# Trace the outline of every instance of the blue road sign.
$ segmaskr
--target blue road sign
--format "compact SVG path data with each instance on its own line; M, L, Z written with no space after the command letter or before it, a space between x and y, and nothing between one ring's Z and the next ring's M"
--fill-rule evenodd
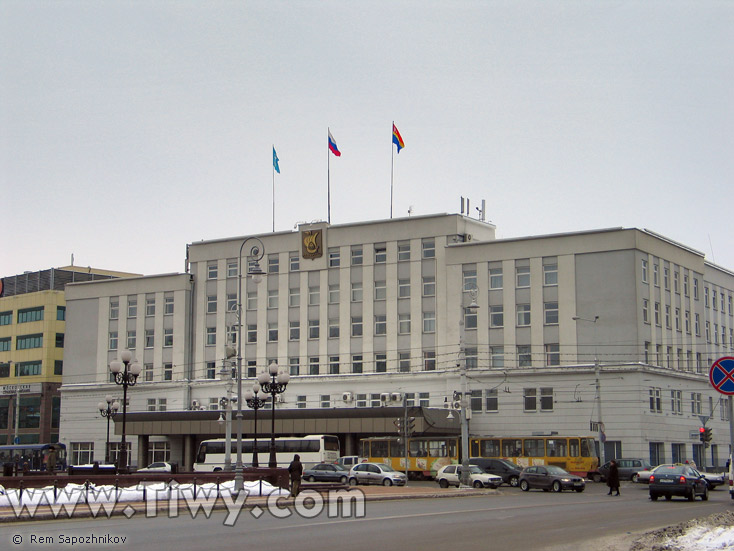
M709 377L712 386L719 392L726 395L734 395L734 357L722 357L715 361L710 368Z

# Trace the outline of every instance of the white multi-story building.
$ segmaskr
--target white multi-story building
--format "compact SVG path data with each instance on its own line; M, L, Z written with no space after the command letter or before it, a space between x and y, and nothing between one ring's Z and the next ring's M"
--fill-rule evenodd
M144 367L137 384L128 391L127 433L132 441L132 464L167 458L190 468L199 441L225 433L218 408L227 388L222 373L235 365L231 356L241 332L243 386L249 388L257 374L274 361L291 374L290 383L276 406L276 434L338 434L344 453L356 453L359 438L395 433L393 404L420 407L419 431L457 433L458 425L445 421L444 405L460 388L459 351L464 350L472 414L469 428L471 435L598 434L598 401L602 401L606 456L648 457L653 463L691 458L703 464L703 446L696 435L704 415L715 436L704 463L723 463L728 453L728 402L707 382L710 362L734 350L734 273L705 261L704 254L648 231L622 228L497 240L492 225L460 215L442 214L339 225L301 224L296 231L258 235L264 280L257 284L245 271L253 238L241 237L192 243L188 247L186 273L73 284L67 287L67 328L61 416L61 438L69 447L73 463L104 458L106 426L95 405L107 394L121 396L121 389L111 382L108 365L127 347ZM252 412L245 408L244 434L253 432ZM269 434L269 421L257 424L259 434Z

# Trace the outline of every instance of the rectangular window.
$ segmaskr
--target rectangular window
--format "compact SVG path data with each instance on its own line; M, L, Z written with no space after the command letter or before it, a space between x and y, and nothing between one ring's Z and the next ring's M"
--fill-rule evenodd
M330 248L328 251L328 263L329 267L340 267L340 253L338 248Z
M367 394L357 394L356 397L356 407L361 408L367 407Z
M319 320L308 320L308 339L319 339Z
M35 376L41 374L42 366L42 361L29 361L27 362L19 362L15 363L15 376L19 377L26 376Z
M655 325L657 326L661 326L661 321L660 314L661 316L660 307L660 303L655 301L654 306L654 311Z
M470 408L472 412L482 412L482 390L472 390L470 400Z
M319 305L320 299L320 291L318 285L313 287L309 287L309 305L314 306ZM330 297L331 295L331 289L330 291Z
M399 372L410 372L410 352L399 352L398 363L398 368Z
M700 317L698 313L696 313L695 316L695 332L696 336L700 336L701 335L700 330Z
M174 297L172 296L167 296L165 297L164 298L164 315L170 315L174 313Z
M145 348L153 348L154 346L154 330L150 329L146 329L145 332Z
M217 279L218 275L218 267L216 263L212 263L207 265L207 279L211 280L216 279Z
M375 300L377 301L386 300L386 282L383 280L379 281L375 281L374 286Z
M675 327L676 331L681 331L681 329L680 308L675 307Z
M328 338L339 338L340 335L339 320L338 318L328 318Z
M530 287L530 266L520 266L516 268L516 288L525 288Z
M664 267L663 269L663 273L664 287L666 290L670 290L670 271L668 267Z
M537 389L533 388L524 388L523 391L523 397L524 411L537 411Z
M228 259L227 262L227 278L233 278L237 277L239 272L238 267L238 259Z
M432 238L428 239L422 239L422 258L426 259L435 257L435 239Z
M71 445L70 464L75 465L79 465L92 464L94 460L94 442L72 442Z
M64 334L62 333L56 333L55 338L55 347L58 348L63 348L64 346Z
M503 305L493 305L489 307L489 311L490 327L495 328L500 328L504 326Z
M360 355L352 355L352 373L363 373L363 357L360 353Z
M504 368L504 346L491 346L490 349L490 359L492 368Z
M387 324L386 319L386 315L375 315L375 335L386 335Z
M431 276L423 277L423 296L428 297L435 296L436 292L436 288L435 277Z
M153 297L146 297L146 316L150 317L155 315L155 298Z
M543 264L544 284L546 286L556 286L558 283L558 268L557 264Z
M490 289L503 289L503 273L502 268L490 268L489 272L490 276Z
M110 331L108 336L109 350L117 350L118 348L118 332L116 331Z
M119 299L116 297L110 298L109 309L109 320L115 320L119 318ZM0 314L0 320L2 320L2 314ZM3 323L0 321L0 325Z
M530 311L530 304L519 304L516 306L517 310L517 326L529 326L531 322Z
M362 246L353 246L351 250L351 265L355 266L363 264L363 250Z
M693 278L693 290L694 300L699 300L699 287L698 280L697 278Z
M677 415L683 415L682 408L682 390L671 390L671 410L672 414Z
M209 346L216 345L216 327L207 327L206 330L206 345ZM147 330L146 332L146 340L147 338Z
M680 278L679 273L676 269L673 273L674 292L678 294L680 293L680 289L679 280Z
M57 306L57 315L56 317L57 321L65 321L65 317L66 307L64 306Z
M424 371L434 371L436 368L436 355L435 351L423 351Z
M435 312L423 312L423 333L435 333L436 329L436 317Z
M300 339L300 321L289 321L289 340L296 341Z
M246 310L256 310L257 308L258 296L257 291L248 291L246 299Z
M298 254L299 253L290 253L289 259L290 269L291 272L298 272L300 269L300 258Z
M469 369L476 369L478 366L478 349L475 347L465 347L465 357L466 367Z
M665 324L666 328L670 329L671 327L671 314L670 305L665 305Z
M164 339L163 346L166 347L172 347L173 345L173 330L172 328L170 329L164 329Z
M540 407L541 411L551 411L554 409L553 404L553 388L540 388Z
M370 395L370 407L380 407L381 405L380 394L378 393L373 393L371 394Z
M361 316L352 316L351 321L351 337L361 337L363 333L363 325Z
M410 260L410 242L398 242L398 261L406 261Z
M289 288L289 307L300 307L300 287Z
M272 290L267 290L267 309L278 309L278 298L279 294L277 289Z
M517 349L518 367L532 367L532 362L531 347L528 345L518 345Z
M340 286L337 282L337 284L329 284L328 304L338 304L340 301Z
M289 357L289 372L291 376L298 376L300 373L300 361L298 357Z
M473 308L464 308L464 326L466 330L472 329L477 329L478 318L477 309Z
M339 356L330 356L329 359L329 374L339 374L340 370L340 360Z
M375 264L387 263L386 262L387 255L386 250L386 243L376 243L374 246L375 261L374 259Z
M351 302L362 302L363 298L363 290L361 282L355 282L351 284Z
M319 370L320 372L319 365L319 358L317 357L310 357L309 360L309 374L312 375L319 375Z
M226 312L235 312L237 309L237 297L236 293L228 293L226 301Z
M426 392L422 392L418 394L418 406L421 407L429 407L430 399L430 393Z
M475 268L464 268L462 273L463 289L466 291L477 290L477 272ZM472 267L475 265L471 265Z
M152 363L144 363L143 368L143 377L145 381L153 381L154 372Z
M544 316L546 325L556 325L559 323L559 319L558 302L546 302L544 305Z
M375 354L375 372L383 373L387 371L387 358L386 354L379 353L381 354Z
M487 389L485 392L485 410L488 412L498 412L498 392L496 388L492 389Z
M275 322L268 322L268 342L278 342L278 325L277 321Z
M307 397L304 395L298 395L296 399L296 408L300 409L304 409L307 408Z
M642 302L642 312L643 322L645 323L649 323L649 303L648 299L643 299Z
M659 388L649 388L649 406L650 412L657 413L662 413L662 397L661 399L662 390Z
M22 350L39 348L43 347L43 334L33 334L31 335L24 335L16 337L16 350Z
M641 261L641 278L643 283L648 283L648 261L644 259L642 260Z
M275 274L279 273L279 254L268 255L268 273Z
M44 307L36 307L32 308L27 308L18 310L17 317L17 323L24 323L38 321L42 321L44 318Z
M560 366L560 344L545 344L546 366Z
M330 408L331 406L330 395L326 394L327 395L320 395L320 407L323 408Z
M207 313L216 313L217 311L217 299L216 295L210 295L208 296L207 297Z
M4 338L0 338L0 352L10 351L11 349L11 337L8 337Z
M167 381L171 381L173 377L173 364L171 363L165 363L163 367L163 380Z
M410 279L398 279L398 298L410 298Z
M246 342L249 343L256 343L257 341L257 325L255 324L248 324L247 327Z
M654 285L659 287L659 265L654 263L653 268L653 283Z

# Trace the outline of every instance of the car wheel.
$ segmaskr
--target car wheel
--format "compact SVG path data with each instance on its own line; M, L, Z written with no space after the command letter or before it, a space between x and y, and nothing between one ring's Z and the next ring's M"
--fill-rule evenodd
M562 486L560 482L561 481L554 481L552 486L552 490L557 493L562 492Z
M393 484L392 480L388 478L385 478L383 481L383 486L392 486Z
M695 493L695 488L691 488L689 493L687 497L688 497L688 501L692 502L695 501L696 494Z
M355 478L350 478L349 481L349 485L352 486L357 486L358 484L358 480Z
M521 480L523 481L520 481L519 485L522 491L529 491L529 485L527 481L525 480Z
M652 494L651 492L650 497L650 499L653 501L657 501L657 500L659 496L656 494Z
M478 480L477 480L473 483L473 487L476 488L482 488L483 486L482 482Z
M439 486L442 488L448 488L449 484L447 480L445 479L440 479L439 482Z
M310 482L315 482L316 480L314 476L309 476L308 478L307 476L307 481Z
M591 477L592 481L596 483L600 482L602 481L602 477L600 473L593 473Z
M519 483L519 480L517 476L511 476L509 480L509 483L511 487L517 487Z
M575 491L579 493L583 492L584 490L583 486L582 488L576 488Z
M701 496L702 501L708 501L709 496L708 493L708 486L704 487L704 491L702 495Z
M631 480L632 482L637 483L639 479L639 477L637 473L636 473L632 475Z
M345 476L342 476L340 479L340 483L343 484L347 484L348 480L349 479Z

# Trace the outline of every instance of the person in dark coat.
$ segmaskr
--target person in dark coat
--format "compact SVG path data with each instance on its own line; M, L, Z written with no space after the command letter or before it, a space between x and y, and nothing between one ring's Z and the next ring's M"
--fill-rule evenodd
M616 491L616 496L620 496L619 487L620 485L618 467L616 461L612 460L609 467L609 473L607 479L607 484L609 488L608 495L612 495L612 491Z
M288 470L290 478L291 486L291 491L292 497L296 498L300 490L301 480L303 472L303 467L298 454L295 454L293 461L289 464Z

